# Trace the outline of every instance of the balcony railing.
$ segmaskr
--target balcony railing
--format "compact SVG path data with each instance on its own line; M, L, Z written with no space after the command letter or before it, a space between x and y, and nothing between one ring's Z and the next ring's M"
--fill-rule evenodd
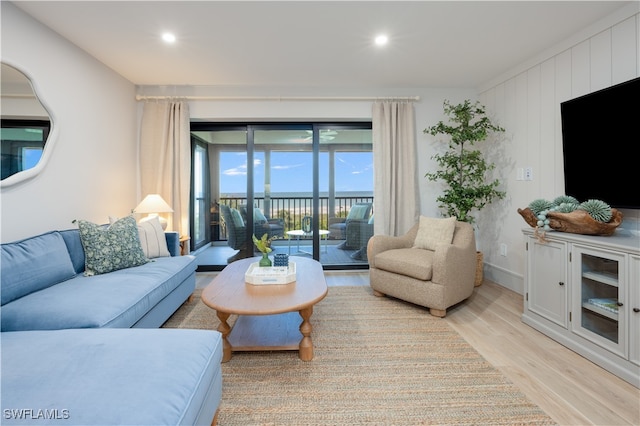
M260 208L268 219L282 219L285 227L285 232L288 231L302 228L302 217L313 215L313 197L270 197L266 199L263 197L254 197L254 206ZM365 195L361 196L340 196L334 198L334 206L333 211L330 211L328 197L319 197L320 207L320 218L319 216L320 229L328 229L329 223L329 218L340 217L346 217L353 204L360 203L373 203L373 196ZM247 201L246 197L221 197L219 203L235 208L246 205ZM219 240L227 240L226 230L220 227ZM265 210L265 205L268 206Z

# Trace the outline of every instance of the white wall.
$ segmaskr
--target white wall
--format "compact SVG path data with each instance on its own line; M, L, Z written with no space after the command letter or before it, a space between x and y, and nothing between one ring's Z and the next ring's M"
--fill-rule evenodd
M0 241L7 242L50 230L73 228L72 219L84 219L104 223L108 221L108 215L126 215L137 203L137 124L135 86L69 42L36 21L8 2L2 1L1 48L2 60L22 70L35 83L38 93L52 114L55 136L47 165L40 174L29 180L0 190Z
M484 216L480 222L479 242L485 256L487 277L522 293L524 266L524 239L520 230L527 225L517 212L517 208L524 208L533 200L538 198L551 199L564 194L563 162L560 106L561 102L640 76L640 16L637 3L603 20L510 73L497 79L482 89L479 98L507 130L507 141L499 159L506 177L508 198L489 209L490 215ZM516 168L533 167L533 181L516 181ZM626 227L637 227L640 211L624 210ZM501 256L498 250L501 243L508 245L507 256Z

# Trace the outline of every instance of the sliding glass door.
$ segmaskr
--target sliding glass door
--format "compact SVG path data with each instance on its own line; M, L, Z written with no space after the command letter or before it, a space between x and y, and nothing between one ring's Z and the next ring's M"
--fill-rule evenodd
M305 124L299 128L282 129L258 126L254 128L254 157L256 161L254 169L254 204L264 216L256 218L255 228L266 222L269 238L275 238L272 245L276 252L294 256L301 255L319 258L319 252L313 248L318 245L314 228L319 219L315 208L314 187L314 169L315 157L312 131Z
M208 146L205 142L192 138L192 165L191 188L191 221L190 219L191 250L195 250L200 248L207 244L211 239L209 226L210 220L210 213L209 209L210 201L210 193L209 188L210 182L207 150L208 152Z
M232 124L192 123L192 134L208 142L208 156L210 171L211 227L209 232L211 251L217 251L219 255L203 256L211 259L211 269L220 269L235 259L255 256L251 236L260 237L266 233L272 240L274 253L311 257L321 262L327 269L368 267L365 245L372 228L373 195L373 177L371 151L371 123L348 123L331 125L322 123L264 124ZM358 213L350 211L354 205Z
M366 247L369 239L373 234L373 162L371 128L365 128L333 126L319 131L320 152L326 153L327 161L320 164L327 169L321 176L326 176L327 182L322 184L321 199L326 200L327 226L330 241L334 243L329 263L338 267L368 266Z

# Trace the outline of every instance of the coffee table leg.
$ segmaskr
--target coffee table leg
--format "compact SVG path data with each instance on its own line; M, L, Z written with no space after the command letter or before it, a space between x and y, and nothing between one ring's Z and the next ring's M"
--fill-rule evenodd
M218 327L218 331L222 334L223 344L223 355L222 362L226 362L230 360L232 356L232 348L227 338L231 330L231 328L227 322L230 315L231 314L219 311L216 311L216 314L220 321L220 325Z
M300 326L300 331L303 336L300 342L299 347L299 358L304 361L309 361L313 359L313 345L312 340L310 336L312 330L312 326L309 321L311 316L313 312L313 306L300 310L299 313L303 320Z

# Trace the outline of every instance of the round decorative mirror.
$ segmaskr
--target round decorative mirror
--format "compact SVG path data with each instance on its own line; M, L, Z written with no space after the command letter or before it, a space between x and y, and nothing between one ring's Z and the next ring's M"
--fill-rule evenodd
M46 150L52 129L52 120L50 115L38 98L32 82L23 72L3 62L0 69L0 109L1 113L0 152L0 186L4 187L27 179L36 175L42 168L46 160Z

